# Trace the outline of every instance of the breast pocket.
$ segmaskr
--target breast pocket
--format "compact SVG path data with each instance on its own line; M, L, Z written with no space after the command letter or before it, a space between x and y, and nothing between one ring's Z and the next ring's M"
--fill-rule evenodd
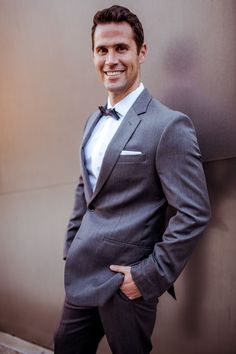
M120 155L118 161L118 163L135 163L144 162L146 159L146 154L142 153L143 154L133 155Z

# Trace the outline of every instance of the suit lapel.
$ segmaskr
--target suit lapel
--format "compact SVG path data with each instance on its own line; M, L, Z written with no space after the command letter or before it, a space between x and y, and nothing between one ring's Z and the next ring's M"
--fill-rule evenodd
M124 119L110 143L105 153L101 168L99 175L94 193L90 201L92 201L100 191L113 169L118 159L123 148L138 125L141 119L136 115L130 119Z
M92 114L92 115L88 121L86 126L85 129L81 146L80 153L81 167L83 180L84 182L84 188L86 201L90 199L93 193L92 187L90 183L89 178L85 164L85 160L84 147L86 144L93 130L101 116L101 112L97 111Z
M89 138L90 137L93 130L101 116L101 113L98 111L97 111L93 113L89 119L85 128L85 130L83 136L82 145L81 143L82 149L85 146Z
M121 152L128 141L139 124L142 118L141 114L145 113L147 109L149 103L152 98L146 89L145 89L137 99L134 104L128 112L124 119L110 143L106 151L101 168L94 193L90 195L91 198L89 202L91 202L98 194L107 180L111 173L119 157Z

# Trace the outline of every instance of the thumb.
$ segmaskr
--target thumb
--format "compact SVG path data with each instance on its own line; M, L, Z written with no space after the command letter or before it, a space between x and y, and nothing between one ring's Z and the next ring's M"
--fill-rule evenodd
M129 267L125 266L116 265L112 265L111 264L110 269L115 272L119 272L125 274L129 271Z

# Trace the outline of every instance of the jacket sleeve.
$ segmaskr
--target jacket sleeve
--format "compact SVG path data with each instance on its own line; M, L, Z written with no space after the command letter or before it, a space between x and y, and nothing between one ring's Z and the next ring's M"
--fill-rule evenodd
M66 259L68 251L73 240L81 224L82 220L87 208L84 193L84 183L82 177L83 176L80 176L78 184L76 188L75 193L74 207L71 216L69 220L65 237L65 241L64 248L63 258Z
M162 185L163 192L169 205L173 207L176 211L173 217L171 218L163 235L162 241L155 244L152 254L137 264L131 267L131 273L134 281L145 299L159 296L169 288L177 278L186 264L195 246L197 241L203 232L210 218L210 207L207 188L203 169L201 161L201 157L194 129L191 120L184 115L180 115L168 125L163 132L157 148L156 157L156 170Z

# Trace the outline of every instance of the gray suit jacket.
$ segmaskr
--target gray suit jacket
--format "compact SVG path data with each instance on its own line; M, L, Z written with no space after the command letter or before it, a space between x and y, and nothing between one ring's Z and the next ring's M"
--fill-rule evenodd
M84 147L100 116L98 111L91 115L85 129L81 150L81 165L82 173L76 191L74 209L69 223L66 237L64 258L66 258L65 273L66 296L71 303L83 306L101 306L118 290L123 280L123 274L111 272L109 268L110 264L130 265L133 278L145 299L152 299L158 297L170 287L179 275L189 258L196 243L208 222L210 214L209 199L196 136L191 120L182 113L171 110L153 98L145 88L135 102L122 122L106 151L95 190L92 191L84 161ZM166 209L169 204L176 211L165 227ZM141 152L141 154L133 155L120 154L124 150Z

